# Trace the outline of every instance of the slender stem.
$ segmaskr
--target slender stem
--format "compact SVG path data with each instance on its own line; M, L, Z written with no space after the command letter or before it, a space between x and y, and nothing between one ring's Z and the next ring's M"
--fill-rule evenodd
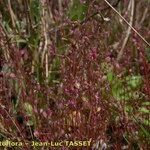
M131 0L129 6L130 4L131 10L130 21L129 24L131 25L129 26L128 27L126 34L126 36L124 40L120 51L118 55L117 60L118 61L122 58L124 51L124 49L128 41L129 37L131 33L131 27L130 26L131 26L133 25L134 12L135 6L135 0Z
M130 26L130 28L143 40L150 48L150 44L139 32L131 25L130 24L117 10L106 0L104 0L113 10L115 12L121 17L128 26Z

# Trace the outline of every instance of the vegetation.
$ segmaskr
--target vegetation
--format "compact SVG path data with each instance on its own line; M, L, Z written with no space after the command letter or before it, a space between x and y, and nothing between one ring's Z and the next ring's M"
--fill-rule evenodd
M92 140L92 147L74 147L74 149L108 149L121 150L125 149L138 150L147 150L150 146L150 65L150 46L149 42L150 38L149 33L150 25L149 0L135 1L137 0L43 0L1 0L0 3L0 114L0 141L9 140L28 142L33 141L85 140ZM25 149L31 149L31 147L26 145ZM66 150L72 148L64 147ZM13 149L19 149L18 147Z

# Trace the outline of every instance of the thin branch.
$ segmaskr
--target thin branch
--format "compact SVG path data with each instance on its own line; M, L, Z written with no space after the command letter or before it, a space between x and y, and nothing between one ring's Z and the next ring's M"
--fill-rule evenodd
M140 22L140 25L141 27L146 17L148 12L148 8L146 8L143 14L142 18Z
M129 6L130 4L131 9L130 22L129 21L130 27L129 25L128 27L125 38L122 45L121 49L118 55L117 60L118 61L122 58L124 51L124 49L128 41L129 37L131 33L131 27L130 26L133 26L134 10L135 8L135 0L131 0Z
M83 20L80 24L82 25L82 24L87 22L88 21L92 18L100 13L102 12L100 11L105 11L110 8L109 6L107 7L105 7L100 10L97 11L88 17ZM121 0L117 0L116 2L112 4L113 7L117 7L118 5Z
M11 18L12 23L14 30L16 27L16 17L12 9L11 5L11 1L9 0L8 1L8 7Z
M122 18L127 25L131 27L131 29L144 41L150 48L150 44L139 32L132 26L130 24L117 10L106 0L104 0L113 10L115 12Z
M42 66L44 63L44 59L45 61L45 67L46 79L48 77L49 71L48 56L48 51L47 50L48 46L49 42L48 44L49 40L48 42L48 37L47 33L48 25L46 21L48 17L47 18L48 15L45 9L45 4L43 1L42 6L43 4L42 15L42 21L43 29L44 41L44 45L42 55Z

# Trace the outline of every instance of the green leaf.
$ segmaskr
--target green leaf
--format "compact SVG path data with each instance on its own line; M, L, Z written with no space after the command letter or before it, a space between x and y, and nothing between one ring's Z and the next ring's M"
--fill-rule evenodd
M114 78L114 74L111 70L110 73L109 71L107 75L107 79L111 84L112 82L113 81L115 77Z
M147 60L148 58L148 62L150 62L150 47L149 47L145 49Z
M125 106L125 111L129 113L132 113L133 111L133 107L131 106Z
M150 106L150 102L143 102L142 105L149 106Z
M145 120L144 118L143 123L144 125L149 126L150 126L150 120Z
M73 0L73 3L68 13L68 15L70 19L76 21L74 20L78 21L76 20L82 21L84 19L87 12L88 8L87 4L83 4L79 1L81 0Z
M36 30L33 32L32 33L28 39L28 44L29 46L33 51L37 49L39 45L38 46L40 38L40 33L39 35L38 30Z
M123 86L124 82L123 84L122 80L120 80L116 78L117 79L112 79L112 91L113 97L117 100L128 100L132 98L137 99L135 98L139 98L139 93L138 93L135 91L133 91L129 88Z
M25 104L24 102L24 108L27 114L28 115L32 115L33 113L33 107L31 106L32 105L26 102Z
M24 39L17 39L17 43L26 43L28 42Z
M150 111L150 110L146 109L148 108L142 107L141 107L139 111L144 113L148 113L149 115Z
M35 123L35 118L33 114L33 109L32 105L27 102L25 103L24 104L24 108L26 112L26 113L29 117L29 121L28 119L27 124L28 126L36 124Z
M136 76L130 76L126 77L127 84L133 88L138 88L142 83L142 78L139 74L139 77L138 75Z
M122 84L119 80L117 81L116 79L116 83L112 85L112 93L114 98L118 100L124 99L123 98L123 96L122 98L124 91L122 88Z
M19 37L17 37L16 41L19 48L20 49L22 49L27 46L27 42L29 42L25 39L23 39Z
M35 24L39 23L40 19L40 4L39 0L34 0L30 1L30 10L32 18L35 20Z

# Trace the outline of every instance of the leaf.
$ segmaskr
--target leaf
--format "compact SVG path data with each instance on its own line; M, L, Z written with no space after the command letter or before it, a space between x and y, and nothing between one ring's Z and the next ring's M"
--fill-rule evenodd
M30 105L32 104L30 104L26 102L25 104L24 102L24 106L26 113L27 111L27 115L32 115L33 113L33 107Z
M28 42L24 39L17 39L17 43L26 43Z
M33 114L33 109L32 105L27 102L25 103L24 104L24 108L26 112L29 117L28 122L27 120L27 125L30 126L34 124L35 122L35 118Z
M133 107L131 106L125 106L125 111L129 113L132 113L133 111Z
M21 49L22 49L26 47L27 45L27 40L25 39L21 39L19 36L16 40L17 44L20 50Z
M112 83L112 81L113 81L115 77L114 78L114 74L112 71L108 72L107 77L107 78L110 83Z
M135 76L127 76L126 78L127 84L133 88L134 89L139 87L142 83L142 77L139 75L140 76L136 75L138 76L133 75Z
M39 23L40 19L40 4L39 0L32 0L30 3L30 9L32 18L34 19L36 24Z
M85 17L88 7L87 5L80 2L80 0L74 0L72 5L68 13L69 18L72 20L77 21L77 20L82 21Z
M137 91L133 91L130 89L129 91L129 88L123 86L123 84L122 80L115 78L117 79L112 79L112 93L114 98L118 100L128 100L132 98L133 98L135 99L139 97L139 93L135 92Z
M150 126L150 120L145 120L144 118L143 123L145 125Z
M123 98L123 96L122 98L124 91L122 88L122 85L120 81L119 80L117 81L116 79L116 83L112 85L112 93L114 98L118 100L124 99Z
M150 48L149 47L145 49L147 60L148 58L148 62L150 62Z
M142 105L149 106L150 106L150 102L143 102Z
M39 44L38 46L40 39L40 33L39 35L38 30L35 30L35 32L34 30L28 39L28 43L27 43L29 46L33 51L38 48Z
M139 111L141 112L150 114L150 110L146 109L145 107L141 107Z

